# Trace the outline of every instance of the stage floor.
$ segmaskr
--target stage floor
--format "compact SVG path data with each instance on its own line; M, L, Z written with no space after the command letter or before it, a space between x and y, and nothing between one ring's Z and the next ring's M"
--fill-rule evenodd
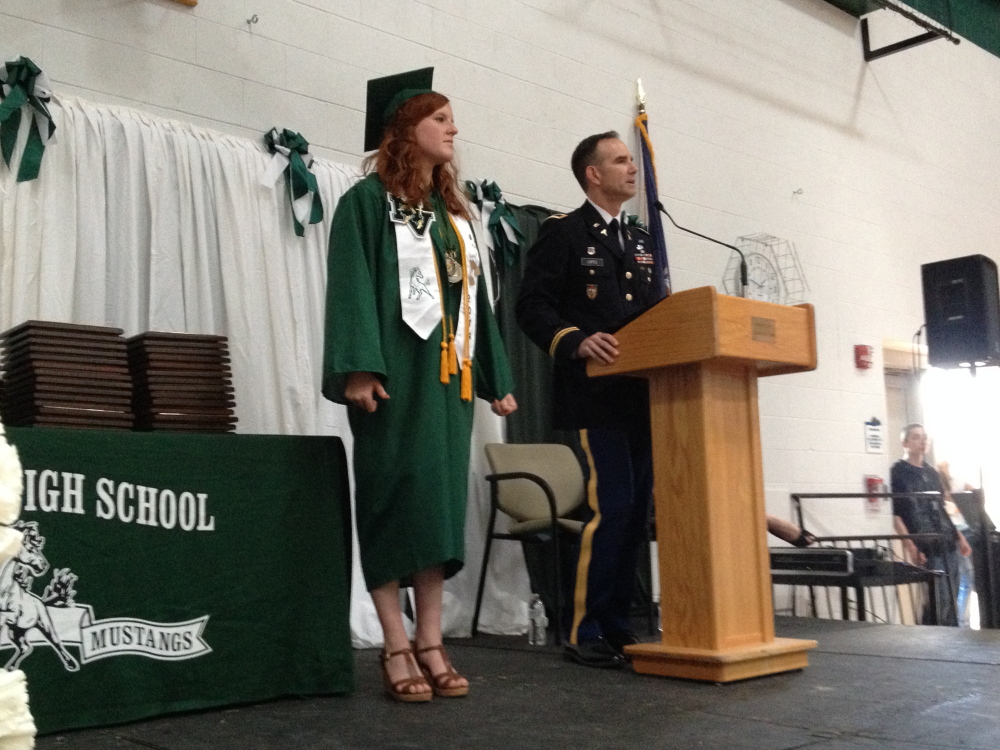
M415 748L468 750L476 748L707 748L846 750L949 748L996 750L1000 745L1000 631L972 631L941 627L909 627L798 618L777 618L778 636L817 639L807 670L724 685L705 684L584 668L563 660L558 649L529 647L525 639L482 636L449 644L453 661L472 681L470 697L415 705L396 704L383 696L376 650L357 651L358 690L352 697L289 699L229 709L160 718L117 727L59 733L38 739L38 750L330 750L344 748Z

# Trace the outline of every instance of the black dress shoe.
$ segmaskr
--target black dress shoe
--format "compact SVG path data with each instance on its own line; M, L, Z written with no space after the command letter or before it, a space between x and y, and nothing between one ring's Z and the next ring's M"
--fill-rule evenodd
M623 668L627 664L624 658L603 640L599 640L576 644L568 644L564 646L563 654L566 659L588 667L611 669Z
M625 659L630 659L629 655L625 653L624 647L628 645L636 644L640 642L637 636L632 631L627 630L609 633L605 636L605 640L608 646Z

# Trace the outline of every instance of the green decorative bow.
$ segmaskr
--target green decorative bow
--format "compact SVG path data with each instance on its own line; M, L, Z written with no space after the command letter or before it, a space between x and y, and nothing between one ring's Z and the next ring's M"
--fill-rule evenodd
M495 182L484 181L478 184L472 181L466 181L466 188L471 199L483 213L489 215L487 227L493 241L494 252L502 257L505 267L513 267L517 262L520 249L525 239L516 219L502 196L502 192Z
M625 222L626 226L634 226L642 230L646 231L647 229L646 225L641 221L638 215L628 214Z
M52 98L47 77L30 59L22 56L15 61L9 61L0 67L0 152L6 165L10 167L22 119L22 108L27 107L29 116L33 117L17 177L17 182L29 181L38 177L42 157L47 144L54 141L55 126L46 106Z
M273 186L281 174L285 175L292 209L295 233L300 237L304 236L304 224L316 224L323 220L323 209L315 175L309 169L314 159L308 152L309 144L300 134L286 129L279 133L276 127L264 135L264 144L274 156L262 180L265 185Z

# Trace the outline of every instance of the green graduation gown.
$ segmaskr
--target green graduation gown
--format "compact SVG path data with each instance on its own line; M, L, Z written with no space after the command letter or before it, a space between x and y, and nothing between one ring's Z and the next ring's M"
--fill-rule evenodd
M346 375L358 371L376 373L391 398L380 401L372 415L350 405L348 411L354 442L356 516L363 573L369 590L440 564L448 578L462 568L464 556L464 532L473 409L473 403L460 399L460 375L452 375L449 384L440 383L441 324L424 341L402 320L394 224L390 222L385 186L373 173L349 189L340 200L333 217L329 250L322 392L327 399L343 404ZM504 397L513 390L512 376L482 278L477 286L477 328L472 378L477 396L490 400ZM462 285L444 281L446 313L458 322ZM439 268L445 268L443 252L432 230Z

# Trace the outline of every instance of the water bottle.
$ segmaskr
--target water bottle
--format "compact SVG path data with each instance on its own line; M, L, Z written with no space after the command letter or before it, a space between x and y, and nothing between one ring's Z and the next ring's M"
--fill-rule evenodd
M538 594L533 594L531 602L529 606L529 645L536 646L545 646L547 639L548 618L546 616L543 602Z

